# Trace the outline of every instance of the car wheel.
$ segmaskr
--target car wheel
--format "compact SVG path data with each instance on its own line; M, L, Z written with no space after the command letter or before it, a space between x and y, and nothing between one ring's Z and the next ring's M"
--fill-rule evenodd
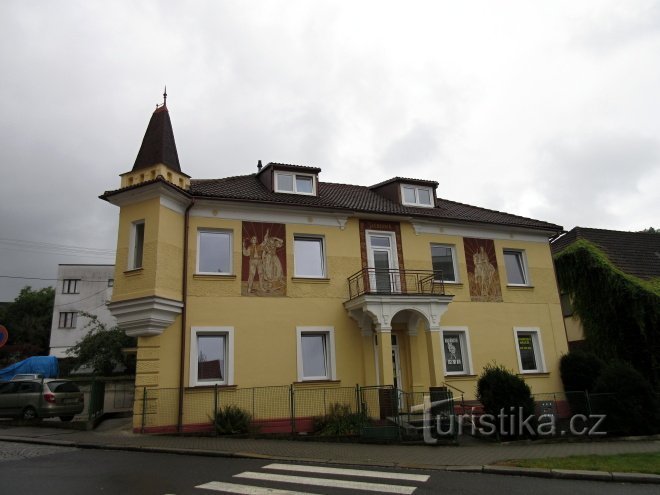
M30 406L28 406L22 411L21 415L21 419L28 421L30 421L38 419L37 413L34 407Z
M61 416L59 417L62 422L69 422L73 420L74 416L70 415L66 416Z

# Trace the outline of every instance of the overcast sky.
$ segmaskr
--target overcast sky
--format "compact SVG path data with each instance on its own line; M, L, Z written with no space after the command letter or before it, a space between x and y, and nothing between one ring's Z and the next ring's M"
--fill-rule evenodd
M118 209L96 197L104 191L119 187L119 174L131 169L149 119L167 83L168 102L182 169L194 178L213 178L255 172L257 159L322 167L321 180L369 185L396 175L437 180L441 197L557 223L568 230L576 225L621 230L660 227L660 1L437 1L429 2L343 1L57 1L3 0L0 4L0 276L55 278L58 263L114 263ZM40 287L52 281L0 278L0 301L13 299L24 284Z

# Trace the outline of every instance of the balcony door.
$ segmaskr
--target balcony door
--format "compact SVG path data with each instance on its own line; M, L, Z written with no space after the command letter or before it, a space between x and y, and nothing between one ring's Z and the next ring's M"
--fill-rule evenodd
M387 293L400 292L400 279L398 271L398 265L396 241L396 236L394 232L366 231L367 243L367 248L369 272L369 276L370 292Z

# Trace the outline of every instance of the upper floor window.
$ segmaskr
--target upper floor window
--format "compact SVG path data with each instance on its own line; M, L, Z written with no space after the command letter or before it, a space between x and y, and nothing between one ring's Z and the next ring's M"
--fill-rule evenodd
M433 191L430 187L422 186L417 186L402 184L401 186L402 202L404 205L428 207L433 207Z
M62 294L78 294L80 290L80 285L81 279L64 279L63 282Z
M197 273L232 274L232 233L228 231L214 230L199 230L198 235Z
M276 171L275 174L275 192L282 192L309 195L314 195L316 188L315 180L313 175L290 172Z
M456 262L456 255L455 246L451 245L433 244L431 246L432 264L436 282L437 281L452 282L458 282L458 274Z
M132 223L129 251L129 263L128 269L130 270L142 268L143 264L144 237L145 229L145 223L143 219Z
M77 324L77 312L59 312L59 321L58 328L75 328Z
M323 237L295 235L294 238L294 271L296 277L321 278L325 278L326 274Z
M508 285L530 285L525 254L523 250L510 250L504 249L504 257L507 275L507 281Z

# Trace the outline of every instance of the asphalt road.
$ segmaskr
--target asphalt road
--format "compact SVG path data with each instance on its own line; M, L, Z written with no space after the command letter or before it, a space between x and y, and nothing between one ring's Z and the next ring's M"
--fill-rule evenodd
M515 495L519 494L552 495L559 493L608 495L613 494L657 494L657 485L634 485L606 482L571 481L496 475L374 468L365 466L316 465L305 463L278 463L269 461L136 452L94 450L0 442L0 492L4 495L22 494L67 495L113 494L132 495L211 495L219 493L276 494L310 493L319 494L382 493L425 494L462 494Z

